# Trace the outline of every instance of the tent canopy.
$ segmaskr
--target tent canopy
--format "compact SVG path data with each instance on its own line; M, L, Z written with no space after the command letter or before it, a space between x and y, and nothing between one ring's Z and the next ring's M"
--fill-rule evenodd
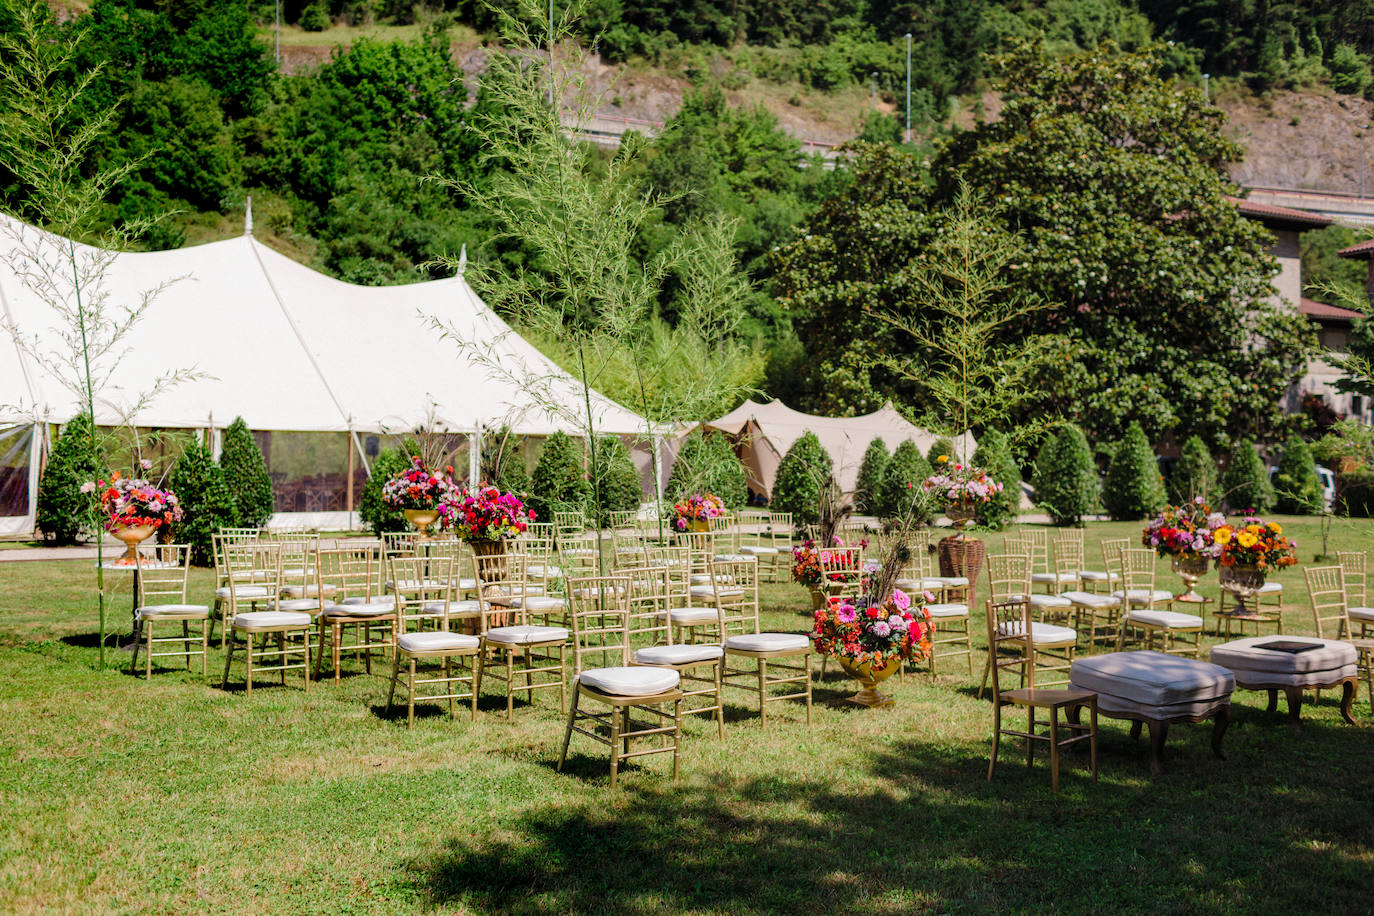
M122 344L126 354L97 403L97 423L116 426L163 373L193 369L203 377L177 384L128 417L141 427L198 428L224 425L239 415L255 430L395 432L426 426L442 432L467 432L506 424L523 436L575 431L583 400L579 385L508 326L481 301L462 276L393 287L362 287L332 279L282 256L247 236L170 251L109 254L103 289L110 309L136 306L145 291L167 284ZM26 251L40 250L46 259L66 251L67 241L0 215L0 249L11 255L0 262L0 318L27 338L38 338L42 349L63 352L58 316L15 272ZM0 423L39 419L62 423L80 411L79 400L52 374L7 339L1 342L0 379ZM592 399L602 432L627 435L647 433L648 425L639 416L597 393ZM433 320L484 351L483 361L433 328ZM78 261L101 257L99 250L76 245Z
M912 441L924 454L939 437L906 421L889 402L873 413L851 418L814 416L793 410L777 399L763 404L749 400L722 417L702 425L731 435L745 468L751 489L769 498L779 463L790 448L807 430L814 433L833 460L837 481L842 490L849 491L855 487L864 452L873 438L881 438L890 452L903 441ZM963 454L970 454L977 444L970 433L965 433L957 444Z

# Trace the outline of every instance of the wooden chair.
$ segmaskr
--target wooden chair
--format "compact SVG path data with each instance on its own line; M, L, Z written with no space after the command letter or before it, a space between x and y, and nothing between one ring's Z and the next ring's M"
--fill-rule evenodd
M709 586L693 586L693 597L702 598L704 588L709 589L719 614L726 660L723 677L727 685L734 678L734 687L758 694L761 725L767 726L767 703L793 699L805 699L807 726L811 721L812 692L811 659L813 649L810 638L803 634L764 632L760 630L757 570L757 563L750 561L712 562ZM730 659L753 662L753 667L730 668ZM775 686L791 692L781 694L769 693ZM805 684L800 692L791 685Z
M558 689L560 698L560 712L567 708L566 666L565 651L570 633L567 627L534 624L530 621L531 609L526 590L526 568L528 559L524 554L508 553L475 557L482 610L490 622L493 612L509 613L513 620L509 625L491 626L486 632L486 643L482 658L483 678L494 678L505 684L507 720L513 722L515 693L524 691L527 703L532 704L536 691ZM523 667L515 667L523 659Z
M939 577L930 575L929 532L920 531L914 533L911 543L907 545L910 558L904 572L905 578L897 583L897 587L918 592L928 591L937 596L937 601L925 606L931 617L932 632L931 640L930 671L932 675L938 674L939 659L963 655L967 658L968 674L972 675L972 656L974 652L971 639L970 611L967 602L969 580L962 577ZM941 651L942 646L955 647L947 651ZM956 595L964 600L951 600ZM891 545L885 545L884 550L889 549Z
M415 701L447 701L451 719L455 712L455 700L470 700L470 717L475 722L481 681L486 629L483 612L479 603L476 635L450 631L450 607L456 576L452 554L411 557L392 556L387 560L392 581L438 582L438 599L431 593L424 596L443 605L437 615L438 629L434 631L404 633L405 605L413 591L401 590L397 592L397 631L393 669L387 703L388 713L392 707L403 660L407 663L407 728L413 728ZM440 670L435 677L417 677L421 662L439 662ZM417 688L435 684L439 693L417 694ZM456 675L452 667L456 659L460 664Z
M1079 579L1078 588L1059 592L1059 597L1069 600L1074 608L1073 628L1087 637L1087 652L1093 653L1100 637L1106 637L1114 642L1118 633L1122 599L1096 591L1098 585L1120 584L1120 573L1115 562L1110 570L1101 572L1096 579L1089 579L1084 566L1083 547L1081 538L1056 538L1053 545L1057 572L1076 572Z
M235 613L257 610L276 601L279 593L269 590L269 584L279 583L278 571L261 568L258 564L267 562L268 551L259 551L252 548L256 544L273 542L250 538L220 537L212 534L212 544L215 554L217 584L210 628L212 635L215 618L221 620L221 649L226 649L231 619Z
M314 621L309 612L277 609L239 612L239 600L250 600L243 587L232 587L229 594L230 621L226 629L228 641L222 687L227 688L231 667L240 635L244 642L246 670L245 679L245 695L251 697L255 673L278 672L284 685L287 670L302 670L304 688L308 693L310 682L311 631ZM236 555L242 551L255 554L246 564L267 576L259 580L270 595L278 595L281 589L282 547L280 541L259 541L239 544L225 544L224 548L232 566L243 566L243 559ZM259 643L255 656L255 637ZM265 660L276 664L260 664Z
M187 587L189 570L188 545L157 545L150 551L139 551L139 557L150 560L140 567L138 579L138 605L135 615L138 628L135 638L130 673L137 673L140 647L145 650L146 664L145 679L151 679L154 657L182 657L189 671L192 657L199 653L202 663L202 678L207 675L210 606L187 604ZM181 635L155 637L154 628L158 623L180 623ZM191 622L200 622L200 636L190 635ZM173 651L155 651L156 647L174 644L180 647Z
M1144 649L1153 649L1155 636L1160 636L1160 651L1170 654L1190 655L1195 658L1200 658L1200 644L1204 622L1200 616L1171 611L1174 595L1169 591L1155 589L1156 554L1152 549L1129 548L1120 551L1123 588L1111 594L1123 602L1123 611L1120 616L1116 650L1121 652L1128 634L1137 631L1143 634ZM1176 649L1175 640L1193 633L1193 641ZM1159 603L1167 607L1162 610L1156 608Z
M1374 709L1374 639L1354 636L1349 610L1348 595L1344 566L1307 567L1304 571L1313 613L1317 638L1333 638L1353 643L1357 651L1357 666L1366 679L1370 706ZM1334 637L1328 637L1325 632L1334 624Z
M857 597L861 588L862 576L862 550L856 546L818 547L823 586L821 587L830 597Z
M569 583L575 673L574 688L558 770L562 770L574 731L610 748L610 786L615 790L621 761L657 754L671 753L674 782L680 777L681 699L680 674L671 667L631 665L628 625L631 578L620 576L573 578ZM632 740L661 738L651 746L631 751ZM652 717L656 722L634 723L634 713ZM587 711L583 702L607 707L606 711Z
M318 680L328 646L335 683L340 683L342 653L348 649L363 663L368 674L372 673L372 657L379 649L394 656L396 629L399 612L396 595L384 595L381 591L381 548L370 544L347 544L317 551L315 594L320 603L315 675ZM345 643L345 636L351 631L352 643Z
M1084 563L1084 550L1081 529L1067 529L1075 534L1065 534L1061 531L1056 532L1050 544L1050 558L1053 568L1049 571L1032 573L1032 586L1042 586L1047 593L1057 595L1069 590L1079 590L1081 585L1080 573Z
M718 637L715 642L674 643L674 625L668 613L676 602L672 575L668 566L621 570L618 574L628 576L632 582L629 603L629 636L632 641L637 637L647 637L652 645L635 650L632 664L671 667L679 673L684 702L692 702L698 697L707 702L706 706L684 706L683 715L715 715L719 738L724 735L722 676L724 652Z
M1361 637L1370 637L1374 627L1374 607L1370 606L1367 588L1367 551L1337 551L1337 560L1344 573L1347 596L1347 609L1351 624L1359 623Z
M410 530L401 532L385 532L381 534L383 549L383 559L393 554L406 555L415 555L418 549L419 541L418 535Z
M564 537L578 537L587 529L587 522L581 510L558 510L553 513L553 518L557 539L561 542Z
M1035 742L1047 742L1050 752L1052 792L1058 794L1060 751L1086 739L1089 743L1092 779L1097 782L1097 695L1090 691L1074 689L1048 689L1035 687L1035 665L1026 663L1035 653L1034 637L1036 624L1031 620L1031 605L1025 596L1019 599L1003 601L988 600L986 619L992 687L994 739L988 770L988 780L993 779L1002 735L1025 739L1027 767L1033 764ZM1028 718L1026 731L1002 727L1002 709L1008 706L1026 707ZM1020 669L1022 687L1003 691L1000 682L1001 671L1013 667ZM1004 643L1014 644L1019 654L1006 657L999 651ZM1060 710L1066 711L1065 729L1069 737L1060 738ZM1089 721L1086 726L1080 723L1081 709L1085 705L1089 710ZM1049 710L1049 721L1037 721L1036 710ZM1039 727L1047 727L1047 732L1038 731Z
M723 640L718 610L713 599L695 599L691 592L692 561L690 548L684 546L652 547L649 559L651 565L666 569L668 594L667 607L664 619L673 634L672 642L685 642L690 644L709 643L721 644Z
M1022 640L1023 650L1033 666L1046 673L1062 672L1063 679L1054 683L1066 683L1077 643L1077 632L1071 628L1036 621L1033 626L1032 639ZM1034 608L1037 599L1045 599L1053 596L1031 594L1030 587L1031 564L1027 554L989 556L985 558L989 600L1000 603L1013 602L1024 599ZM994 663L994 650L1017 647L1020 633L1009 633L995 645L989 642L989 654L979 692L980 699Z

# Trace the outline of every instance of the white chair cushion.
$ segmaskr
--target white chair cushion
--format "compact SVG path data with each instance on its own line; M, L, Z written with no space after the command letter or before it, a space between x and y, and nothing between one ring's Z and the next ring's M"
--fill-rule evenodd
M779 554L778 548L774 547L754 545L747 545L740 548L741 554L754 557L763 556L775 556Z
M275 602L274 609L279 611L304 612L311 614L318 614L321 609L321 604L318 598L285 598Z
M1358 652L1352 643L1302 636L1298 637L1270 635L1240 639L1215 646L1210 650L1210 661L1237 672L1241 670L1278 673L1322 672L1356 665ZM1295 653L1263 648L1263 644L1276 641L1302 642L1320 647L1316 649Z
M527 567L527 575L532 578L556 578L562 576L562 571L558 566L543 564L531 565Z
M384 583L384 591L414 591L425 590L436 591L444 585L438 580L427 580L402 580L398 582L389 580Z
M430 631L403 634L397 638L397 646L404 651L414 653L423 653L453 650L475 650L481 645L478 637L460 633Z
M450 586L460 591L472 591L478 588L478 581L474 578L458 578L449 581Z
M954 588L958 588L967 587L970 583L970 579L960 576L940 576L935 578L936 581L943 583L945 587Z
M696 608L678 608L670 609L668 613L672 624L687 625L718 622L719 616L716 608Z
M1067 584L1075 582L1079 577L1073 573L1034 573L1032 576L1032 582L1038 584Z
M1105 571L1093 570L1079 570L1078 574L1080 578L1086 581L1101 582L1114 582L1119 581L1120 576L1116 573L1109 573Z
M641 649L636 652L634 658L637 663L649 665L676 665L720 659L723 655L723 647L716 645L701 645L677 644L669 646L658 646Z
M722 563L737 563L752 562L757 558L740 552L739 554L723 554L715 556L715 561Z
M1127 621L1157 627L1172 629L1200 628L1203 624L1202 618L1197 616L1175 612L1155 610L1135 610L1127 614Z
M264 598L269 596L266 586L252 585L238 585L216 588L216 597L225 599L235 596L240 599Z
M652 696L676 689L680 683L680 675L674 669L648 666L628 666L587 670L578 674L578 682L597 691L611 695L631 697Z
M961 618L970 615L967 605L955 603L926 604L925 609L929 612L932 618Z
M480 603L476 600L449 601L449 616L472 616L480 614L481 608ZM440 601L426 602L423 606L423 614L431 616L441 616L444 612L444 602Z
M174 616L181 619L191 619L208 618L210 611L208 606L188 604L165 604L161 605L145 606L138 608L137 615L139 619L146 619L160 617L170 617Z
M283 588L283 594L290 598L319 597L320 587L314 583L306 585L291 585ZM323 587L323 591L326 596L330 596L336 594L338 590L336 585L326 583Z
M1129 598L1132 605L1142 605L1148 603L1152 600L1156 603L1171 601L1175 596L1167 590L1157 589L1151 593L1143 589L1131 589ZM1112 592L1112 596L1119 599L1123 597L1123 591L1119 589Z
M1074 687L1097 692L1102 696L1115 698L1145 707L1165 707L1211 701L1229 697L1234 688L1234 677L1225 667L1203 661L1147 650L1098 655L1075 660L1071 669L1071 682Z
M237 629L275 629L295 627L308 627L312 622L311 614L286 611L258 611L237 614L233 620L233 626Z
M800 634L778 633L760 633L732 636L726 639L725 649L752 652L800 651L810 649L811 642L808 636Z
M623 594L627 592L627 587L620 585L611 586L602 584L602 586L591 588L581 588L573 590L573 596L580 599L587 598L597 598L603 591L606 593Z
M544 596L532 596L528 595L523 598L517 597L511 599L509 603L510 607L522 607L531 611L541 611L561 610L566 607L566 600L560 597Z
M1093 609L1109 609L1119 607L1122 599L1110 596L1079 591L1066 591L1059 596L1068 600L1076 607L1083 607Z
M1032 594L1029 599L1031 606L1038 609L1068 609L1073 606L1070 600L1060 595Z
M1032 641L1037 646L1058 647L1077 643L1077 634L1074 629L1040 622L1032 622L1031 629ZM1003 623L998 626L998 634L1004 636L1024 636L1024 627L1019 623Z
M389 596L374 596L370 598L362 596L358 596L346 598L336 604L339 606L348 607L358 606L395 608L395 597Z
M1258 589L1257 594L1263 595L1280 594L1284 591L1282 583L1271 581L1267 581Z
M1348 615L1351 619L1365 621L1374 622L1374 607L1355 606L1348 608Z
M362 620L393 614L395 610L394 605L388 604L337 604L326 606L324 616L331 619L346 618Z
M515 645L551 642L559 642L567 640L569 632L566 628L525 625L492 628L487 633L487 641Z
M694 585L690 587L690 595L694 598L699 598L712 599L716 597L717 592L714 587L709 585ZM719 595L724 598L733 597L739 597L745 595L745 590L741 588L732 587L720 588Z

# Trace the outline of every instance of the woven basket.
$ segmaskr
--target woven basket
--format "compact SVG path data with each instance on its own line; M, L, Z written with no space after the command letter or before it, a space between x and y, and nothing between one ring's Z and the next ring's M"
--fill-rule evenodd
M968 600L969 608L976 607L976 592L978 581L986 554L986 543L981 539L962 536L949 536L939 540L938 547L939 568L941 576L962 576L970 581Z

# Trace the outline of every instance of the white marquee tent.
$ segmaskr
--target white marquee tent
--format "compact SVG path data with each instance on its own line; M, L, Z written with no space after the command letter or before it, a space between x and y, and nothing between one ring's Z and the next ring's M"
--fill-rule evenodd
M750 490L769 498L779 463L794 443L808 430L815 434L834 462L837 482L844 492L854 488L865 450L874 438L882 438L890 452L904 441L911 440L924 454L939 437L908 422L889 403L873 413L850 418L816 416L795 411L777 399L763 404L749 400L725 415L703 425L730 435L745 467ZM965 433L958 445L964 454L970 454L977 445L971 433Z
M494 314L461 276L394 287L361 287L329 278L276 253L247 234L234 239L170 251L111 254L103 285L112 307L135 306L143 292L173 280L154 300L123 344L127 350L97 404L97 424L120 425L139 395L152 389L158 376L174 370L196 370L202 377L171 387L129 417L140 428L205 430L217 448L219 430L241 415L263 445L278 488L278 523L344 527L353 521L354 491L385 437L421 428L463 436L505 425L520 436L545 436L559 429L574 434L583 399L577 384ZM0 534L31 531L38 473L53 424L65 423L79 411L79 400L47 369L17 346L11 334L0 334ZM18 273L35 250L50 258L68 243L0 215L0 309L5 325L49 350L62 351L55 314ZM638 415L597 394L593 401L603 433L642 436L649 427ZM482 359L433 328L434 320L464 341L481 346ZM78 262L103 256L98 250L76 246ZM469 473L476 474L477 450L469 447Z

